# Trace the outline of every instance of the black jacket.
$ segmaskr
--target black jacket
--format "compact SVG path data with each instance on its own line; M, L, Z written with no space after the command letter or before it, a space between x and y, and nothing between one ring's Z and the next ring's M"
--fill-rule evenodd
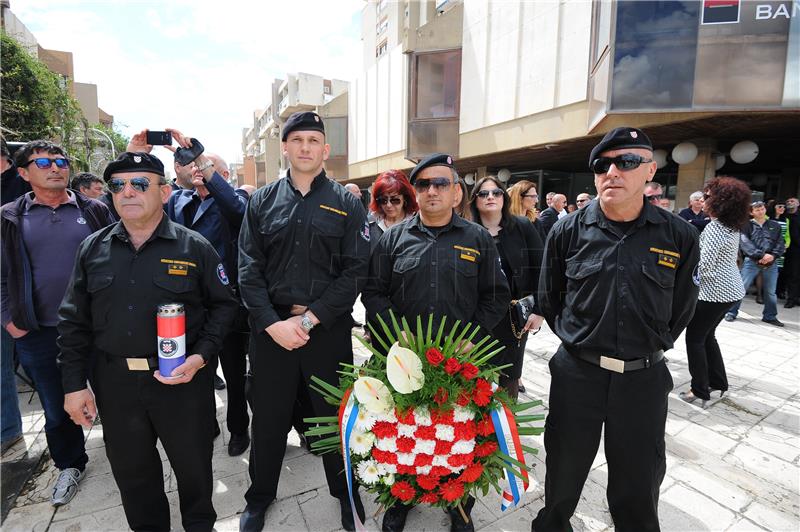
M781 225L773 220L767 219L763 225L760 225L753 220L749 221L742 230L740 234L740 249L744 255L753 260L759 261L764 255L768 253L772 255L777 259L783 255L785 251L785 241L782 235Z
M558 217L559 213L553 207L548 207L539 214L538 219L540 221L542 230L545 236L549 233L553 226L559 218Z
M20 231L20 215L24 207L25 195L3 206L1 215L2 237L2 275L1 279L2 307L2 320L3 326L12 320L17 328L25 330L39 330L38 320L34 312L32 273L30 261ZM77 204L93 233L114 222L107 207L97 200L91 199L79 193L75 193ZM72 263L74 257L54 257L54 260L65 260L65 269Z
M513 300L520 299L536 292L538 285L544 244L536 227L526 217L513 216L513 223L509 226L504 226L499 234L500 242L513 273L512 278L508 279Z

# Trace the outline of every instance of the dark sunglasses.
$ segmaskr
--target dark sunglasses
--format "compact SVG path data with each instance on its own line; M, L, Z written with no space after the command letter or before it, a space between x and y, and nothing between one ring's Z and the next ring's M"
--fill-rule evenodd
M600 157L594 160L590 166L590 169L596 174L603 174L608 171L612 163L621 171L627 171L635 169L644 163L648 163L652 162L652 159L646 159L636 154L627 153L616 157Z
M575 201L577 202L575 203L583 203L591 200L587 199L579 199Z
M523 194L522 197L531 198L537 198L538 200L538 194Z
M777 204L776 203L775 208L785 208L785 204Z
M646 196L648 200L652 201L655 200L661 200L663 197L663 195L659 194L653 194L655 195Z
M416 179L413 185L415 189L420 192L425 192L432 186L438 191L447 190L453 182L449 178L441 177L434 177L436 178L424 179Z
M503 196L503 191L500 189L495 189L491 190L483 190L476 193L476 196L485 199L490 195L496 198Z
M118 194L124 190L126 183L130 184L133 190L143 193L148 190L151 181L146 177L141 177L133 177L128 181L118 178L114 178L108 181L107 185L109 190L114 194Z
M398 196L389 198L381 196L381 197L376 198L376 203L379 205L385 205L390 202L392 205L399 205L403 202L403 198Z
M22 166L26 167L33 163L40 169L49 169L54 162L56 164L57 168L62 169L69 168L69 160L65 158L55 158L53 159L45 157L41 157L30 160Z

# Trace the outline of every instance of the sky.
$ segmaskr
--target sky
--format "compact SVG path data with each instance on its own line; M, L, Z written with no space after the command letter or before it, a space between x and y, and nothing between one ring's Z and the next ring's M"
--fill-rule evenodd
M75 81L98 85L98 106L114 116L115 127L128 136L145 128L159 131L169 126L200 140L209 152L216 152L229 162L241 161L241 129L252 125L252 111L264 108L270 101L272 79L285 79L287 73L303 72L352 82L361 67L360 13L365 0L276 0L260 2L233 0L104 1L38 0L11 0L11 9L44 48L73 52ZM171 170L173 156L165 148L153 149Z

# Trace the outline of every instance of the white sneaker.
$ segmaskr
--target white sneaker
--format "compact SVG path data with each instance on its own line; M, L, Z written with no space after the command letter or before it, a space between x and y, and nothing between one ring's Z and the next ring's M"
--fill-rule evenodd
M60 506L69 503L76 494L78 490L78 485L85 473L76 468L68 468L61 471L54 485L51 500L52 506Z

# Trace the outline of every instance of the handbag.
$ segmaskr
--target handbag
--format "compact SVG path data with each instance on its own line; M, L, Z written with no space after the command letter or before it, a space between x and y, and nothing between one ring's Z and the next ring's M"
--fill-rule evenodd
M510 310L509 314L510 318L512 332L519 341L525 333L524 330L526 324L529 317L534 312L535 299L533 294L532 294L518 300L512 300L510 304Z

